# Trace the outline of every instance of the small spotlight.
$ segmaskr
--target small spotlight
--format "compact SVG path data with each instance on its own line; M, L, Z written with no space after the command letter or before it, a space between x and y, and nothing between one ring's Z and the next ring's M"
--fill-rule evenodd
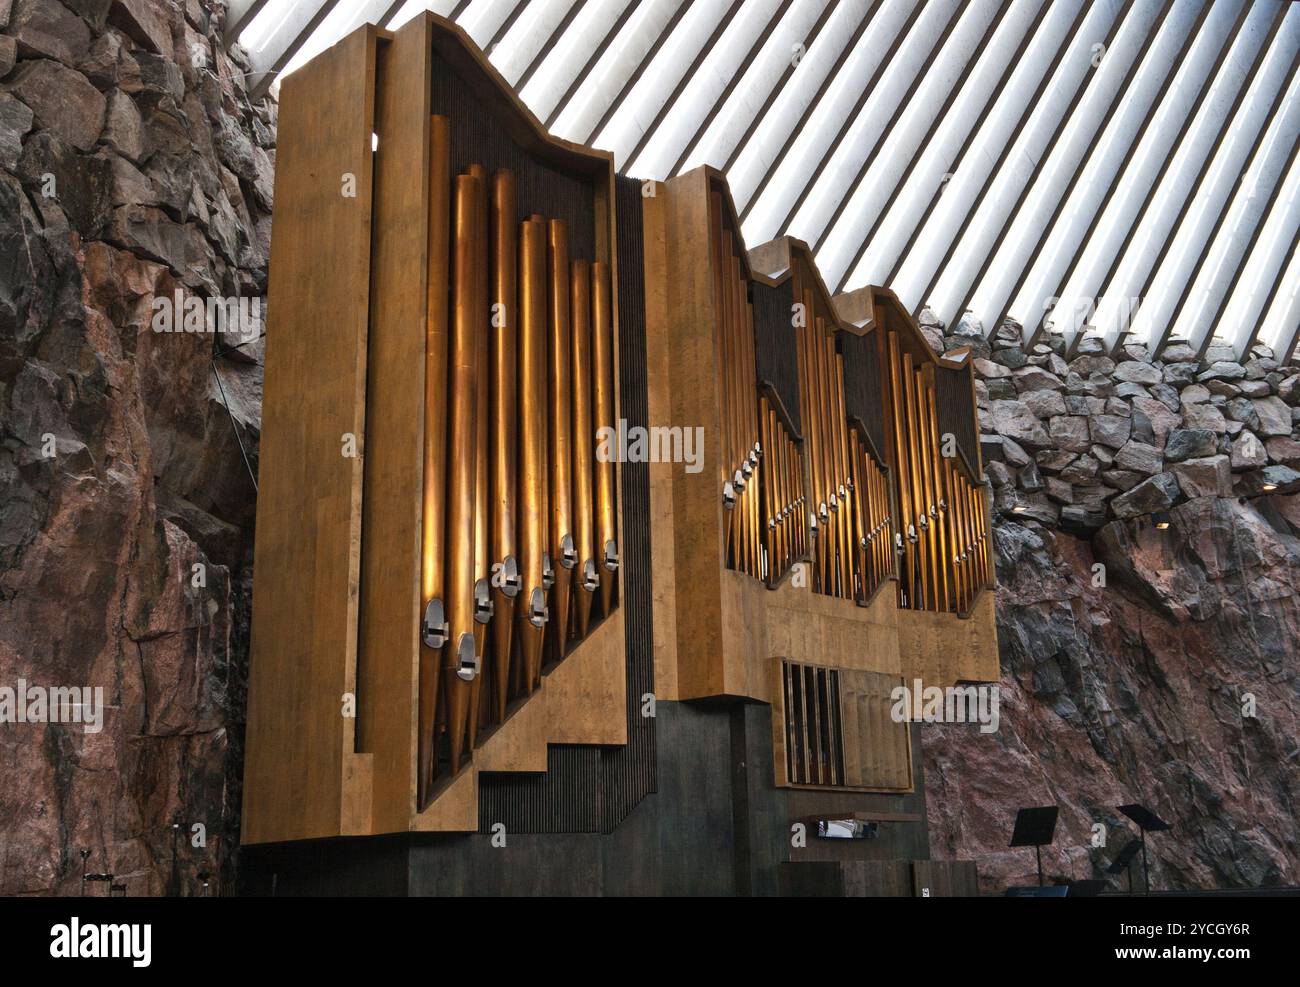
M1157 512L1154 516L1154 520L1155 528L1159 530L1165 530L1170 527L1171 521L1169 514L1165 512Z
M1022 513L1026 510L1025 506L1017 504L1012 509L1014 513Z
M1262 486L1262 490L1265 492L1271 492L1277 490L1278 486L1274 483L1264 483Z

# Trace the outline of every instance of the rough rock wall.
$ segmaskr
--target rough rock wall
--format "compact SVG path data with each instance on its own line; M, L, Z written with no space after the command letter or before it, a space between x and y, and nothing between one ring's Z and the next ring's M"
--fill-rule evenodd
M985 891L1036 882L1033 852L1006 848L1017 806L1060 804L1056 844L1043 855L1048 880L1098 877L1136 830L1115 808L1128 801L1148 804L1176 828L1149 841L1154 887L1207 888L1300 883L1300 678L1300 494L1296 494L1300 373L1258 346L1243 365L1226 349L1213 345L1202 359L1175 341L1155 359L1132 345L1112 359L1088 338L1070 360L1059 337L1022 350L1018 326L1006 325L987 343L977 326L962 325L949 335L927 314L927 333L936 347L974 346L987 468L994 490L1002 702L1000 730L987 735L959 725L924 728L933 853L978 859ZM1106 827L1104 847L1093 847L1096 823Z
M87 733L81 723L0 723L0 894L80 893L82 869L114 875L128 895L183 893L219 893L228 883L237 827L254 491L239 447L256 463L261 381L259 341L213 358L232 339L205 332L153 332L154 298L246 299L264 294L274 163L275 105L248 101L243 67L220 50L224 10L211 0L0 0L0 687L104 687L103 730Z

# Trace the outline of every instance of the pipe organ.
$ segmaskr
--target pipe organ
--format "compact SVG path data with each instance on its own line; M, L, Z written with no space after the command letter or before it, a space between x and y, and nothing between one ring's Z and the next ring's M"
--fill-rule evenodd
M775 786L868 793L913 791L913 742L884 706L893 683L920 677L937 684L998 679L988 525L968 354L935 355L892 293L877 287L833 298L805 244L786 238L747 249L724 177L705 166L661 184L615 175L611 156L550 137L458 27L424 13L393 34L363 27L283 81L257 531L243 840L249 844L399 832L470 833L534 804L601 786L596 802L632 807L655 787L653 704L693 699L750 700L770 706ZM637 460L621 440L630 427L700 430L702 463ZM600 761L584 785L548 784L552 773ZM583 831L566 813L540 814L562 832ZM354 177L358 195L340 196L334 175Z
M545 770L549 744L622 744L628 736L618 464L601 452L601 437L617 432L620 418L614 174L610 156L550 138L458 28L427 14L393 35L363 28L284 81L271 299L279 340L268 347L251 683L244 839L249 843L370 832L474 830L484 776ZM357 197L340 196L334 172L356 179ZM337 454L349 434L363 452L355 459ZM299 613L304 572L311 615Z
M909 742L889 733L888 754L859 756L886 735L888 683L918 676L936 684L996 680L999 675L992 605L986 505L968 355L936 356L892 293L875 287L835 298L827 291L807 245L787 237L747 250L723 175L704 167L657 185L647 198L647 310L659 312L664 331L650 337L650 363L667 371L651 381L652 401L658 381L661 414L714 427L705 452L715 472L697 477L678 465L660 467L660 514L674 518L654 568L669 626L656 631L656 675L673 698L744 697L772 705L774 749L796 752L778 760L778 785L904 791L911 785ZM871 690L852 692L852 716L833 683L865 681L873 675Z

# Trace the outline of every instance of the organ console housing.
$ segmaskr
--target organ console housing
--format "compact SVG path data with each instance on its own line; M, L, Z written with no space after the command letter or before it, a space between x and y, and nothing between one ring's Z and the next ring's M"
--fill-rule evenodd
M786 238L748 249L723 175L703 167L662 184L617 174L610 155L550 137L459 27L426 13L392 33L364 27L286 78L281 93L244 785L245 890L436 893L556 891L645 893L954 892L973 888L973 865L928 859L919 727L890 716L894 687L997 681L990 532L968 353L935 356L898 300L884 287L831 297L805 244ZM700 430L704 463L614 461L602 436L658 427ZM821 839L826 820L854 820L877 839ZM813 832L802 847L789 838L800 822Z

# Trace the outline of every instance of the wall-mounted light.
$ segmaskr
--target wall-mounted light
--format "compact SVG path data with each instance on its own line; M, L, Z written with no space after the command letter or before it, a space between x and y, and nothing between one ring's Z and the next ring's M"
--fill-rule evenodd
M1155 528L1159 530L1165 530L1170 527L1171 521L1169 514L1166 512L1156 512L1153 516Z
M1265 492L1271 492L1277 490L1278 486L1274 483L1264 483L1262 486L1262 490Z

